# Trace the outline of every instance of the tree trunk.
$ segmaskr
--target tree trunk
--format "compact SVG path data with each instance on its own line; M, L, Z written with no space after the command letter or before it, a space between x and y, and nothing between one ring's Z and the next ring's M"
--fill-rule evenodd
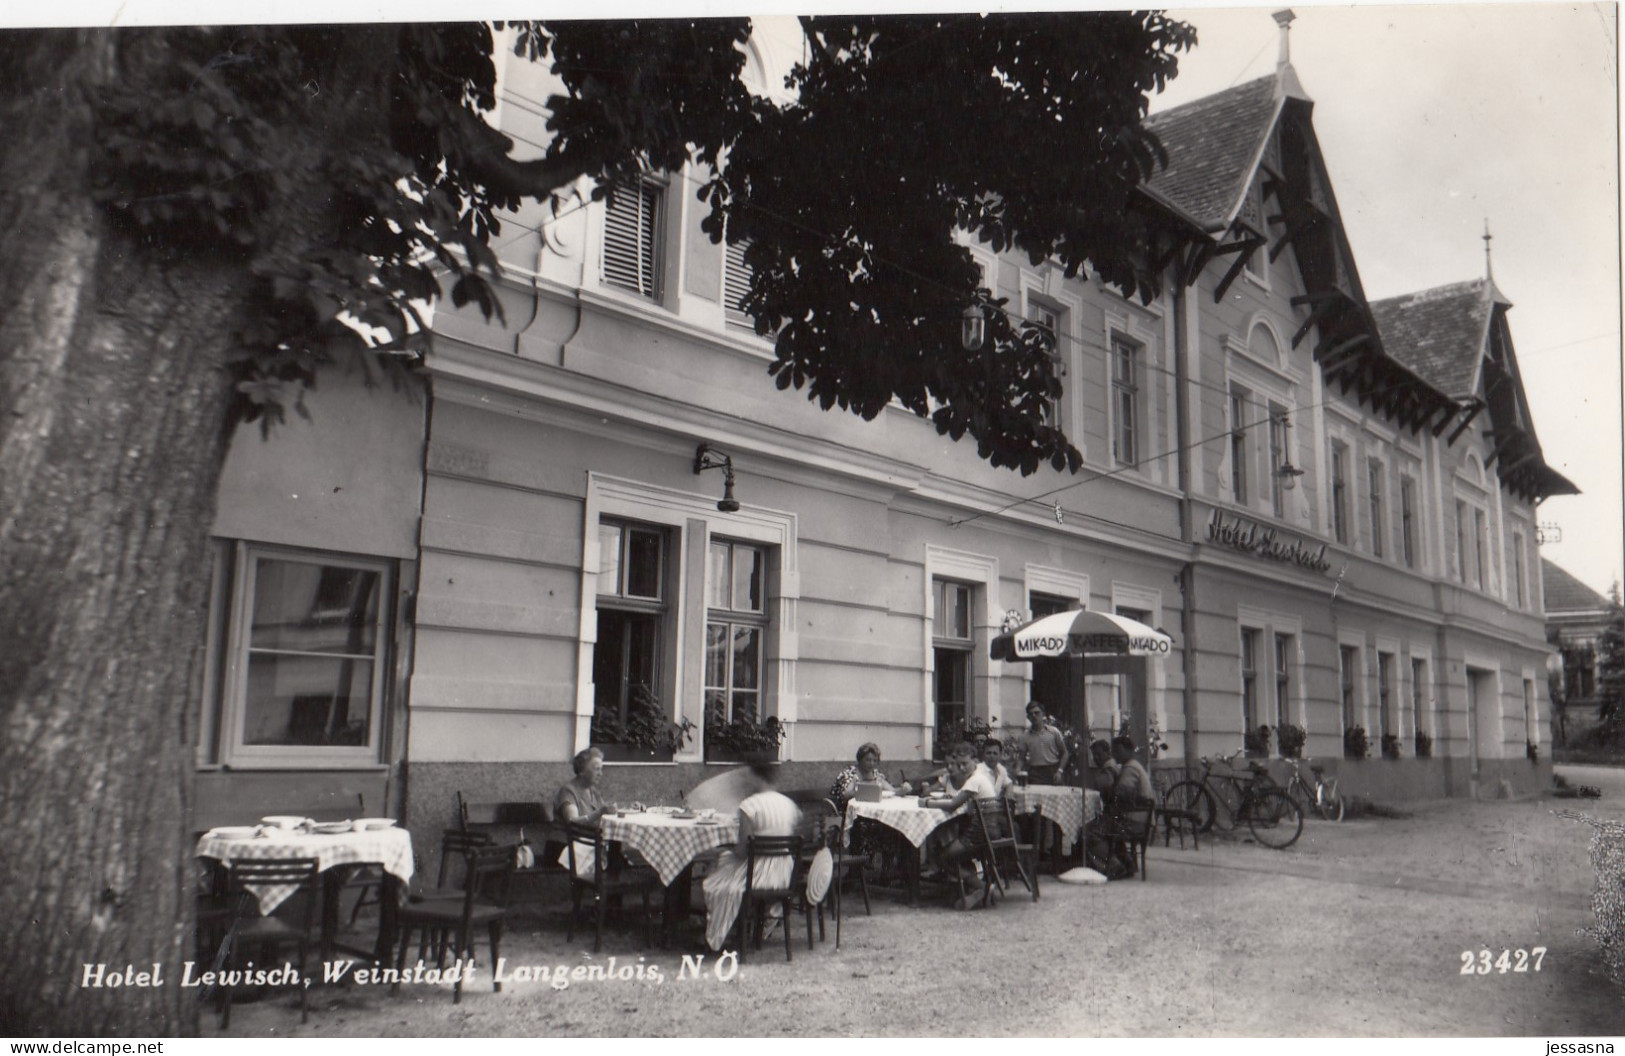
M0 1035L172 1035L190 1032L196 1021L178 976L188 950L193 884L183 820L189 794L208 579L208 546L230 388L221 364L235 311L232 270L209 261L163 259L130 233L111 226L93 199L87 152L96 132L86 93L107 78L116 39L109 33L64 34L30 57L31 71L7 73L0 97L0 131L7 145L0 166L0 465L0 772L5 824L0 826ZM88 974L150 971L157 964L163 985L140 988L84 985Z

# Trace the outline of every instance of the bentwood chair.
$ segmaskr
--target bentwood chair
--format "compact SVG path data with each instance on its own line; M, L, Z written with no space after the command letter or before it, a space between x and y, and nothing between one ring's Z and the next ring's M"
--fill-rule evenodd
M475 949L474 929L482 927L487 931L492 967L497 964L507 913L508 886L514 869L516 849L514 845L470 844L462 852L464 867L464 888L459 897L429 899L401 907L397 912L398 948L396 959L397 976L391 992L398 992L400 973L404 971L407 950L414 929L426 936L431 933L442 937L440 963L444 961L444 936L450 936L453 960L471 964ZM458 970L454 984L454 1004L459 1003L465 970ZM501 984L493 972L493 991L500 992Z
M601 952L604 924L611 897L635 893L641 896L644 920L644 942L646 947L651 945L651 893L663 886L652 868L623 861L611 863L608 847L598 824L571 820L564 823L564 831L569 841L568 852L572 906L567 929L566 941L572 941L584 897L591 895L596 911L594 953ZM593 856L592 868L587 871L584 855L590 851Z
M1118 795L1109 806L1105 835L1110 846L1112 857L1136 867L1142 881L1146 880L1146 850L1154 835L1157 811L1156 800L1149 798Z
M1004 879L999 867L1000 856L1008 854L1018 877L1036 902L1039 897L1036 876L1036 860L1031 875L1023 858L1028 855L1036 857L1032 844L1021 844L1016 834L1013 816L1009 811L1007 801L991 798L978 798L971 801L972 808L970 828L971 843L982 865L982 905L988 905L995 891L1001 896L1006 893Z
M799 882L804 890L804 868L801 861L803 840L800 835L786 836L750 836L746 849L746 884L737 921L739 932L739 961L744 963L751 934L755 935L756 949L761 949L765 907L776 904L781 907L786 959L793 960L790 932L790 921ZM758 866L787 860L790 865L784 885L756 885ZM803 906L808 918L810 935L811 906Z
M236 901L236 910L225 941L225 971L236 971L243 962L242 951L246 946L259 950L261 965L274 959L277 949L289 946L297 948L299 976L306 977L305 965L310 947L320 942L317 907L323 902L318 860L311 858L242 860L231 863L228 873L228 891ZM288 908L281 916L264 916L259 913L258 894L262 888L291 887L295 890L284 901ZM230 1026L233 989L229 984L221 987L221 1029ZM308 1022L307 987L299 986L301 1022Z

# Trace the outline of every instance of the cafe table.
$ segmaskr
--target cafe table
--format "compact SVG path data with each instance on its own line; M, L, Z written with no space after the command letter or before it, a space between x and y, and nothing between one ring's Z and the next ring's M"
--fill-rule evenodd
M325 959L335 947L340 899L348 866L381 865L384 880L380 901L380 930L372 956L387 963L394 941L396 905L413 873L413 856L410 835L404 828L392 827L337 833L309 832L299 828L282 828L260 825L217 829L203 834L195 847L195 856L216 861L226 868L234 861L294 858L315 858L323 878L322 948ZM262 915L269 915L297 889L292 886L266 886L253 889Z
M710 821L697 818L675 817L678 808L655 807L640 812L606 813L601 820L601 832L606 842L619 842L624 849L635 850L654 869L662 884L669 887L692 863L698 856L712 849L738 842L737 816L723 816Z
M895 831L915 849L914 853L903 855L908 902L917 902L922 849L930 834L950 819L965 813L968 803L953 811L920 806L916 796L886 796L877 801L849 800L843 816L842 829L843 842L850 847L852 827L858 818L868 818Z
M1087 825L1099 817L1102 809L1100 793L1093 789L1086 790L1072 786L1048 785L1013 786L1007 793L1013 809L1018 813L1034 813L1054 823L1060 834L1059 851L1062 856L1071 853L1074 844L1080 840Z

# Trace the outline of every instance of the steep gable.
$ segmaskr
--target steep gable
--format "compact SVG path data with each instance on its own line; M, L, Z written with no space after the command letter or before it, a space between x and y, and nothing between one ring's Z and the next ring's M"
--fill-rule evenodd
M1369 305L1388 353L1447 394L1461 398L1473 395L1479 364L1487 338L1492 305L1485 295L1483 280L1475 280L1373 302Z
M1148 117L1145 125L1160 138L1169 162L1147 183L1147 191L1194 219L1206 232L1226 230L1239 209L1280 108L1274 74Z

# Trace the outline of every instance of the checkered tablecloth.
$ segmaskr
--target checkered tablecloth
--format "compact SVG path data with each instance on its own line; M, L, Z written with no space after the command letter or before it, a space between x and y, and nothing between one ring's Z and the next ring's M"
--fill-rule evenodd
M288 830L269 830L266 835L250 837L220 837L205 833L196 846L195 855L217 860L228 865L234 861L285 858L316 858L320 872L346 865L376 864L405 884L414 873L410 834L400 827L329 835L303 834ZM272 913L296 888L291 885L274 885L254 888L262 915Z
M638 851L655 870L663 884L671 885L697 856L708 850L738 841L737 817L722 818L715 824L701 824L698 820L677 818L661 813L646 812L617 817L612 814L602 817L601 830L605 841L618 841L626 848Z
M919 806L916 797L899 796L874 802L857 800L849 801L843 820L843 840L850 845L851 826L858 817L868 817L899 832L916 847L922 846L933 831L950 818L964 812L965 806L953 812Z
M1033 785L1013 787L1007 793L1015 810L1021 813L1035 812L1055 822L1061 833L1061 854L1070 853L1073 844L1079 837L1085 824L1094 821L1101 815L1102 803L1099 792L1068 786Z

